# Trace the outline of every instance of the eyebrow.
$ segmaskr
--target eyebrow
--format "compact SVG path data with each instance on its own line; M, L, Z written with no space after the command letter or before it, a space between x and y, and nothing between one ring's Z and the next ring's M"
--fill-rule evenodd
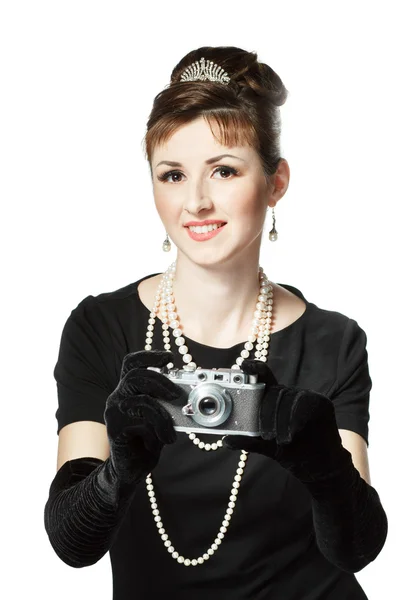
M242 158L229 154L223 154L209 159L205 161L205 164L209 165L219 161L220 160L225 157L229 157L237 159L242 161L245 162ZM157 167L163 164L174 167L180 167L184 166L181 163L173 161L162 161L155 166Z

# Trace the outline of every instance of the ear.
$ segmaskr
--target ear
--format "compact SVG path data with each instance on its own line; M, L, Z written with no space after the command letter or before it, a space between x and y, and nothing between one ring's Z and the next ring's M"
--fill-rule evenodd
M270 184L269 182L270 192L268 198L268 206L275 207L278 201L283 197L287 190L289 185L290 175L290 170L289 165L286 159L281 158L281 159L275 172L270 178Z

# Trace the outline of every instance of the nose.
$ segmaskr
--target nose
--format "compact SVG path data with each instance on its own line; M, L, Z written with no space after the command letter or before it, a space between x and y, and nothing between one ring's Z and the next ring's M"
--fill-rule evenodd
M186 194L183 207L186 212L195 215L205 210L209 210L213 207L213 202L211 198L207 187L207 183L202 180L191 181L191 185L186 186Z

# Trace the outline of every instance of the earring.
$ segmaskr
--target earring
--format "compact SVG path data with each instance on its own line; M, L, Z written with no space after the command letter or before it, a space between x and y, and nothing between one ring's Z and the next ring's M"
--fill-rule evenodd
M162 247L163 251L168 252L171 250L171 245L170 241L168 237L168 233L166 231L166 238L163 243Z
M269 233L269 240L272 241L277 241L278 237L278 232L276 231L275 224L276 219L275 218L275 213L274 208L276 207L273 207L272 210L273 226L270 232Z

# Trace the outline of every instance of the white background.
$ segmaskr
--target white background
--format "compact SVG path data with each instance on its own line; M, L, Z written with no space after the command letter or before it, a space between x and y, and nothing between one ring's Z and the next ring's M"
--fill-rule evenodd
M399 46L394 1L294 2L185 2L140 3L139 13L133 2L75 1L22 2L11 0L2 2L0 12L1 118L2 294L3 397L2 432L2 521L3 573L0 584L2 598L111 599L111 571L108 554L91 568L74 569L64 564L52 550L43 526L43 510L56 469L56 387L53 375L63 325L72 310L84 296L115 290L148 274L164 271L175 258L175 245L169 255L161 250L165 232L154 206L150 178L141 143L154 96L168 84L171 70L188 51L204 45L233 45L255 52L279 74L290 93L282 110L282 153L291 167L290 187L275 211L279 240L272 245L265 235L260 261L271 280L297 286L309 301L353 317L366 332L372 381L369 459L373 486L377 489L389 517L389 536L380 556L357 575L370 600L396 596L398 585L396 540L400 534L397 466L399 409L398 374L398 283L397 279L398 233Z

